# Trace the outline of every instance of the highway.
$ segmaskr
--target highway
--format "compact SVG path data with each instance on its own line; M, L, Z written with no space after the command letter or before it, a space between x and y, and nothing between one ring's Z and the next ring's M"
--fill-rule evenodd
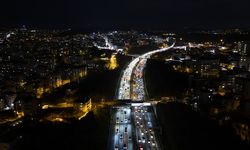
M146 65L147 59L140 59L140 60L136 66L132 73L132 81L131 86L132 84L131 91L131 99L134 101L141 101L145 100L145 89L143 77L143 71Z
M136 128L135 133L136 131L136 140L137 146L139 149L150 150L156 150L160 149L157 138L156 139L155 126L156 128L155 122L155 118L152 109L152 107L146 106L134 106L136 107L132 107L133 111L133 117L135 124Z
M164 48L151 51L137 57L131 61L127 67L122 73L118 89L118 93L117 100L132 100L133 103L127 104L120 106L116 106L112 109L111 132L111 149L118 150L123 150L127 149L130 150L134 149L145 150L159 150L160 148L159 140L156 132L157 125L153 109L150 103L141 103L146 100L145 91L145 86L143 78L144 68L146 67L147 59L151 57L154 54L162 52L169 50L174 47L175 43L172 46Z
M131 108L128 106L122 106L118 107L118 106L112 110L115 111L112 113L113 117L112 126L112 135L111 137L113 138L111 147L115 150L121 150L125 149L132 150L134 149L134 145L132 140L132 136L133 126L131 120Z
M159 142L158 142L156 130L157 126L155 123L156 121L153 110L152 106L144 106L143 103L132 103L134 104L130 104L119 106L117 106L112 109L111 134L111 144L110 148L114 150L132 150L136 149L143 150L159 150L160 148Z
M143 78L144 69L146 66L147 59L149 58L154 54L166 51L174 47L175 43L172 46L164 48L151 51L137 57L129 63L127 67L122 73L118 90L117 100L132 100L133 103L125 104L121 106L117 106L113 108L111 127L112 130L111 135L112 139L111 144L112 149L117 150L123 150L127 149L130 150L134 149L145 150L160 150L160 146L159 141L156 130L157 128L155 116L152 107L150 103L146 104L141 102L146 101L145 90L145 86Z
M151 51L139 56L130 62L126 69L123 71L119 86L117 99L120 100L131 100L140 101L144 99L145 93L144 90L141 92L144 92L144 93L139 93L134 91L132 86L140 86L135 83L140 83L141 86L144 86L142 77L135 77L137 78L133 79L133 74L138 74L138 73L142 74L146 64L146 60L152 56L154 54L166 51L174 47L175 43L172 46L164 48ZM136 84L130 84L134 81L132 80L139 80L134 83ZM140 71L134 71L138 66ZM143 89L144 89L144 87L142 87ZM135 92L130 92L133 91ZM138 65L139 63L139 67ZM139 79L140 78L142 79Z

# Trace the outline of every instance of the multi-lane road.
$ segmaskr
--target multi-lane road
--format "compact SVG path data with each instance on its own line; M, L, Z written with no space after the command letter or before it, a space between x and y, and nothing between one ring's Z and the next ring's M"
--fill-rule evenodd
M112 112L113 117L111 118L113 118L111 126L112 132L111 131L112 136L111 136L113 140L112 141L111 148L115 150L121 150L125 149L132 150L134 149L134 145L132 139L132 133L133 127L131 119L131 108L128 106L122 106L118 107L118 106L114 108L113 109L113 114Z
M126 69L123 72L122 77L121 77L119 86L117 99L122 100L130 100L139 101L144 100L145 96L145 92L144 88L143 80L142 76L137 76L138 74L141 75L143 74L143 71L146 65L147 58L149 58L154 54L166 51L174 47L175 44L172 45L172 46L164 48L151 51L139 56L130 62ZM136 84L131 84L131 83L135 83ZM134 86L134 89L133 89L133 85ZM137 84L138 82L139 84L139 85ZM136 89L136 92L135 91L135 90L133 90Z
M148 106L134 106L133 108L132 106L133 112L133 117L135 125L136 141L137 146L139 149L150 150L156 150L160 149L160 147L158 143L158 139L156 137L155 129L156 127L155 122L155 118L152 109L152 107Z
M117 106L112 109L111 134L110 138L111 137L112 139L110 149L117 150L132 150L136 149L143 150L159 150L160 148L159 142L158 142L156 130L157 126L155 123L155 118L154 113L151 106L147 105L146 107L144 103L133 103L131 104L124 105L120 106Z
M132 60L122 74L119 85L117 99L120 100L132 100L132 103L114 107L113 109L111 125L112 131L111 135L112 139L111 143L111 149L120 150L128 149L130 150L134 149L145 150L159 150L160 148L159 140L157 134L156 128L157 128L155 116L152 107L149 102L145 107L145 103L142 102L146 100L146 96L144 80L143 75L147 60L149 58L154 54L166 51L174 47L175 43L172 46L148 52ZM134 103L139 101L140 103Z
M143 75L144 71L143 71L146 65L146 61L148 60L145 59L141 59L136 66L132 73L131 94L131 99L134 101L141 101L145 100L145 91L144 87L145 88L144 84Z

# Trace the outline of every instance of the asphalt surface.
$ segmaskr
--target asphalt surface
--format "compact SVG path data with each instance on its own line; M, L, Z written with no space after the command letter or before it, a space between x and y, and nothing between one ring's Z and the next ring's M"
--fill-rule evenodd
M151 106L144 106L143 103L139 103L137 106L129 104L123 106L119 106L115 107L113 113L111 126L112 130L112 140L111 145L112 149L119 150L129 149L130 150L134 149L145 150L159 150L160 148L159 139L155 138L157 137L155 119L154 113ZM143 71L146 65L147 58L150 58L153 54L163 52L173 48L175 44L172 45L172 46L148 52L132 60L125 70L123 71L119 86L117 100L131 100L135 102L139 101L141 102L145 100L145 86L143 78Z

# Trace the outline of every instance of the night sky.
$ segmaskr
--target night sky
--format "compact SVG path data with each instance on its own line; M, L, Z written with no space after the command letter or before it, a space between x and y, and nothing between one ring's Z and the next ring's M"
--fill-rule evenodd
M131 27L168 28L200 27L216 28L233 27L250 27L250 14L249 10L250 4L250 0L4 0L7 2L1 2L0 17L0 25L5 27L12 26L20 26L24 24L28 26L48 28L75 28L98 27L108 28L123 27Z

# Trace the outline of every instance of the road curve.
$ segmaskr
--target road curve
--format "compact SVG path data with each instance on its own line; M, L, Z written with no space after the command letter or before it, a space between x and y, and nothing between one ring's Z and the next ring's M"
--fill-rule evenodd
M146 53L140 56L139 56L130 62L126 69L123 72L120 82L119 86L117 99L120 100L128 100L132 99L131 93L132 89L131 84L132 79L132 75L133 71L137 65L140 61L142 59L147 59L149 58L153 55L157 53L163 52L168 50L174 47L175 43L173 43L170 47L154 50Z

